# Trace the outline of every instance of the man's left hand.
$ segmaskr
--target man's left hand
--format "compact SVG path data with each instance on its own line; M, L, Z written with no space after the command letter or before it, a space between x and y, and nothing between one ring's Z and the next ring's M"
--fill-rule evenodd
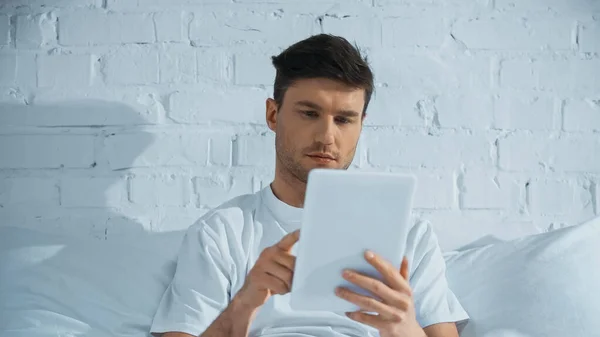
M336 289L337 296L350 302L360 307L359 311L347 313L347 316L351 319L378 329L381 337L426 337L425 332L420 326L416 319L412 290L409 284L409 276L408 259L404 258L399 272L390 263L377 254L367 251L365 255L366 260L377 269L382 276L384 282L350 270L344 271L343 276L346 280L370 292L375 297L364 296L342 287ZM370 314L366 312L371 312L377 314Z

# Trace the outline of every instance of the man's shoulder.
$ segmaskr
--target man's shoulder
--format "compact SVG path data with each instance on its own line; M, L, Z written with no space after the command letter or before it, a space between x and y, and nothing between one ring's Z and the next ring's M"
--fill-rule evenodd
M416 257L420 255L426 254L436 250L440 250L438 239L432 226L429 221L417 220L412 224L408 233L406 250L405 254L410 257Z
M261 200L260 191L257 192L245 194L234 197L211 209L197 220L191 227L198 230L202 229L212 231L241 231L245 223L253 219L254 215L259 207Z

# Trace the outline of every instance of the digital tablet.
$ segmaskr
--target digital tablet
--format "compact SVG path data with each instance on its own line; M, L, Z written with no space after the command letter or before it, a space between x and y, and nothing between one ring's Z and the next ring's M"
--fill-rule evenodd
M370 293L353 285L342 277L342 271L347 268L355 270L381 280L379 273L364 258L365 250L371 250L389 260L399 272L405 250L407 237L411 226L409 222L413 198L416 187L416 179L413 175L400 173L350 171L329 169L314 169L309 173L296 259L296 264L292 282L290 305L293 310L313 310L337 312L341 313L359 310L357 306L335 295L335 287L344 286L360 294L370 295Z

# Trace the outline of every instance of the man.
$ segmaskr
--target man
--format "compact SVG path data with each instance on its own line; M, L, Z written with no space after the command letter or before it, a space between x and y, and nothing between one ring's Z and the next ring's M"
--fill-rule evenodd
M295 260L292 249L299 238L299 229L308 173L314 168L347 169L353 160L373 87L373 75L367 63L356 49L343 38L321 34L306 39L291 46L272 60L277 72L274 87L274 98L266 101L266 122L275 135L276 159L275 177L271 185L254 194L239 196L210 211L188 229L179 254L175 276L164 295L152 325L152 334L173 337L319 336L458 337L456 322L466 322L468 316L448 287L445 277L445 264L433 232L427 225L414 225L410 232L407 253L400 270L395 270L379 256L366 253L364 257L384 275L384 283L356 273L342 276L377 295L372 297L361 296L346 289L335 290L337 295L360 306L363 310L345 315L331 312L306 312L290 310L289 295Z

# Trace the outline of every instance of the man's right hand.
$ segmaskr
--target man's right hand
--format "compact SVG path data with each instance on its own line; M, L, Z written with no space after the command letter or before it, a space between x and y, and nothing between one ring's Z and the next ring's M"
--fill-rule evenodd
M295 264L296 257L291 254L292 247L299 239L299 229L286 235L276 244L263 250L259 257L247 276L244 285L234 297L244 307L250 309L257 309L263 305L268 300L270 296L277 294L282 295L290 292Z

